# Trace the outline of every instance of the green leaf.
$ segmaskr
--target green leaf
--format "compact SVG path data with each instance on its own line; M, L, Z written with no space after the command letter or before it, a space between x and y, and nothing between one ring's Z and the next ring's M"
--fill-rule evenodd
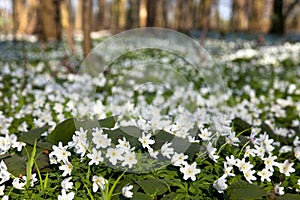
M47 126L44 126L40 128L36 128L29 131L21 134L18 138L18 140L26 143L32 145L34 145L35 140L38 141L43 133L47 131L49 128L48 124Z
M9 172L15 176L15 177L19 177L21 175L19 174L25 175L26 173L26 162L27 156L24 156L22 157L18 155L13 155L13 156L5 158L4 161L7 166Z
M176 197L176 193L174 192L172 192L168 194L163 196L164 197L160 200L172 200Z
M145 194L138 192L136 193L134 193L133 198L132 196L131 200L152 200L152 197L146 194Z
M152 179L154 180L145 180L137 181L137 184L143 189L145 193L149 194L153 194L160 195L164 194L168 189L165 182L161 180L157 179Z
M277 197L276 196L276 200L299 200L300 195L298 194L285 194L285 195Z
M116 120L114 116L110 116L112 117L108 117L104 119L98 120L99 123L101 127L112 128L115 126Z
M47 140L49 142L57 145L60 141L65 145L71 140L73 135L76 130L76 124L79 121L73 118L69 118L71 119L67 119L61 123L57 125L53 131L48 135Z
M241 180L234 183L230 186L228 187L227 191L230 198L231 199L233 200L238 199L248 200L255 199L261 199L269 194L268 193L268 192L259 186L257 185L251 184L245 181L244 181Z
M113 128L115 126L115 122L116 122L114 117L109 117L104 119L99 120L81 121L77 120L79 119L71 118L67 119L61 123L57 125L53 131L49 134L47 138L47 142L49 142L53 144L58 144L60 141L65 145L71 140L73 135L76 130L79 130L80 127L83 127L85 129L99 127Z

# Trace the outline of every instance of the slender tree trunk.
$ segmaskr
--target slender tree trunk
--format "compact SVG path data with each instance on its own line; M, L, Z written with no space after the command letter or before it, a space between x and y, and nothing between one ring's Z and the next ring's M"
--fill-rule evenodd
M163 14L164 27L168 28L169 27L168 16L168 12L167 12L169 9L169 1L167 0L162 0Z
M72 54L73 54L75 50L73 38L73 29L71 21L71 1L69 0L63 0L61 3L61 21L62 27L65 31L66 35L66 39L70 50Z
M39 18L41 27L39 37L42 40L55 39L60 40L61 38L61 34L60 15L60 2L57 0L53 0L55 1L41 1L41 5L39 11Z
M163 8L163 0L155 0L157 1L156 6L156 13L155 24L154 22L155 26L160 27L164 27L164 23L165 25L164 20L163 13L167 11L164 11Z
M112 20L111 18L112 24L111 22L112 26L111 28L114 29L119 29L120 21L119 22L120 18L120 8L121 0L113 0L112 3L112 16L111 14Z
M152 27L155 26L156 12L156 5L157 1L149 0L147 0L147 25L148 27Z
M186 22L186 30L190 31L191 30L194 28L195 22L194 18L195 14L195 4L194 0L190 0L186 6L185 10Z
M140 7L139 17L140 21L140 27L145 27L147 24L147 8L146 3L147 5L147 0L141 0Z
M83 1L85 0L77 0L77 4L75 18L75 29L78 30L82 30L82 16L83 10L82 12L83 5Z
M177 0L176 6L175 17L177 25L176 28L177 30L182 31L183 29L183 25L185 25L181 22L185 21L183 19L183 13L185 0Z
M233 9L232 26L234 31L247 31L248 29L248 19L246 10L247 6L247 1L245 0L234 0L233 3Z
M127 12L127 18L126 22L127 26L127 29L131 28L135 28L139 27L140 21L139 23L140 9L140 0L130 0L128 1L129 5L129 8Z
M251 9L250 26L250 31L255 32L261 32L263 29L262 25L263 25L264 6L264 0L258 0L254 1L251 1Z
M120 0L119 5L119 23L118 25L120 29L124 29L126 26L126 0Z
M202 31L200 39L200 44L203 44L208 32L209 28L209 21L211 10L212 4L212 0L206 0L203 6L203 13L201 21Z
M92 45L91 44L91 39L90 35L91 31L92 10L92 0L84 0L82 6L82 19L83 37L83 49L84 57L87 57L91 50Z
M98 0L98 7L97 22L97 28L104 28L105 11L105 0Z
M272 25L270 32L273 33L279 34L283 34L284 32L284 24L283 11L282 13L283 7L283 0L274 0L273 7Z

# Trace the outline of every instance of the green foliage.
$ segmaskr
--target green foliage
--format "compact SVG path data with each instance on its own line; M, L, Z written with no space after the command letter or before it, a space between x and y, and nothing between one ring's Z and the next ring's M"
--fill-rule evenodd
M137 181L136 183L142 188L144 192L150 195L161 195L165 193L168 189L165 182L161 180L155 179L153 180L145 180Z
M257 185L251 184L247 182L240 180L230 185L227 190L227 193L230 198L230 199L235 200L242 199L244 200L261 199L265 198L268 194L268 192L261 187Z

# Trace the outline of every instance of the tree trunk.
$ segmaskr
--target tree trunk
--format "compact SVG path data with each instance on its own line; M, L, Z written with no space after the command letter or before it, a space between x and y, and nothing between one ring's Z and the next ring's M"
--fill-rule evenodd
M141 0L140 7L139 17L140 21L140 27L145 27L147 24L147 8L146 3L147 5L147 0Z
M98 7L97 22L97 27L100 28L104 28L105 11L105 0L98 0Z
M147 6L146 4L147 10L147 26L149 27L153 27L155 25L156 13L156 5L157 1L149 0L147 0Z
M247 1L245 0L234 0L233 3L233 11L232 24L233 30L238 32L243 31L247 31L248 29L248 20L246 8L247 8Z
M92 10L92 0L84 0L82 6L82 19L83 37L83 53L85 58L87 57L91 50L92 45L91 44L91 39L90 35L91 31Z
M39 18L41 27L39 35L39 39L43 41L51 39L55 39L59 40L61 39L61 35L62 29L61 31L60 16L60 4L59 0L54 0L52 1L41 1L41 5L39 11Z
M283 34L284 32L284 25L283 8L283 0L274 0L273 5L273 11L272 22L272 26L270 32L272 33L279 34Z
M251 1L250 8L251 6L251 14L249 27L250 31L255 32L261 32L263 28L262 27L263 23L264 7L264 0L254 0L256 1Z
M202 31L200 39L200 44L203 44L208 32L209 28L209 21L211 10L212 4L212 0L206 0L205 2L204 0L204 5L202 6L203 10L202 18L201 19L201 23Z
M73 34L73 29L71 21L71 15L70 17L71 11L71 0L62 0L61 3L61 21L62 27L65 31L66 29L66 39L70 50L72 54L73 54L75 50L73 38L72 32Z
M177 30L182 31L183 29L183 25L185 25L181 22L185 21L183 19L184 1L186 0L177 0L176 5L175 17L177 25L176 28Z
M155 26L160 27L164 27L164 23L165 25L164 20L163 13L167 11L164 11L163 8L163 0L155 0L157 1L156 6L156 13L155 24L154 22Z
M119 14L120 14L119 10L120 4L120 0L113 0L112 3L112 14L111 18L112 16L111 22L112 26L110 27L113 29L118 29L119 27Z
M120 29L124 29L126 26L126 0L120 0L119 5L119 23L118 25Z
M285 28L286 20L288 16L295 7L295 6L299 4L300 0L295 0L289 5L284 13L283 12L284 5L283 4L283 0L274 0L273 5L273 11L272 22L272 26L270 32L273 33L277 34L281 34L285 33Z
M129 7L127 12L127 16L126 25L127 29L134 28L140 27L139 26L139 19L140 11L139 13L140 7L140 0L129 0Z
M168 13L167 10L169 10L169 1L167 0L162 0L163 14L164 27L167 28L169 27L168 17Z
M83 10L82 12L83 4L83 0L77 0L77 4L75 18L75 29L78 30L82 30L82 16Z

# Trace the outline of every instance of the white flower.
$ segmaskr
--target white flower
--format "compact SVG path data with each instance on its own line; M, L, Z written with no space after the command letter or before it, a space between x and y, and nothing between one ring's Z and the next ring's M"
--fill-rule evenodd
M265 153L265 149L262 145L258 146L259 145L254 145L255 149L254 151L257 156L261 158L263 158Z
M174 148L170 148L170 147L172 144L173 143L169 143L167 142L163 144L161 148L161 154L166 157L170 159L171 159L171 155L175 154L174 153Z
M141 143L143 147L144 148L151 149L153 149L149 146L155 143L155 141L151 139L150 140L151 134L145 135L144 131L142 134L142 137L138 139Z
M1 184L9 180L10 178L10 174L7 170L7 167L3 160L2 160L0 164L0 181L1 179L0 184Z
M195 161L192 165L186 164L185 167L181 167L180 170L184 175L183 179L186 180L190 178L191 178L192 181L195 181L196 180L196 176L195 175L200 173L201 170L200 169L196 169L196 163Z
M1 185L3 186L0 186L0 196L3 196L4 195L5 185Z
M36 177L36 173L35 173L31 175L31 181L30 186L33 187L34 187L34 183L38 181L38 179ZM26 182L27 181L27 177L26 176L22 176L22 179Z
M249 170L245 172L244 171L244 176L246 180L250 183L252 183L252 180L257 180L257 178L253 175L255 174L255 170Z
M91 154L87 154L87 157L91 159L91 162L90 160L89 165L93 165L93 164L97 165L100 163L98 162L103 162L103 158L101 156L101 151L97 151L94 147L92 150L92 153Z
M182 166L187 164L187 162L185 161L188 157L189 156L185 155L182 153L179 154L175 152L173 156L172 155L171 163L175 166Z
M131 149L130 145L131 144L127 141L125 137L123 137L123 140L119 139L118 138L118 143L120 144L116 145L117 148L121 148L125 151L130 151L130 147Z
M282 173L286 175L286 176L290 176L290 172L291 173L295 172L295 170L292 166L295 164L293 163L289 163L288 159L287 161L286 159L284 163L278 163L277 165L280 171L280 173Z
M245 150L244 157L245 158L250 156L251 155L253 157L255 157L255 150L250 148L250 146L247 146Z
M123 159L124 161L124 157L122 155L123 151L119 148L109 148L107 151L106 156L113 165L116 165L118 160L122 161Z
M265 135L263 142L265 149L268 153L270 153L275 149L272 145L272 143L275 141L272 139L268 139L269 137L270 136L265 133L264 135Z
M271 182L271 179L270 178L273 174L274 173L268 170L269 169L264 168L263 170L257 173L257 175L261 176L261 180L263 183L265 179L269 182Z
M14 178L12 184L14 188L21 190L25 189L24 187L26 183L27 182L22 182L21 183L20 178Z
M295 147L300 146L300 143L299 136L296 136L293 142L293 144Z
M277 164L278 163L274 161L277 159L277 156L273 156L269 155L269 157L265 158L263 158L265 166L265 168L271 171L272 172L274 172L274 170L273 166L276 166Z
M11 134L9 135L12 148L16 148L18 150L16 151L21 151L24 146L26 146L26 143L22 142L18 142L17 140L17 136L15 134Z
M68 175L72 175L71 174L73 167L71 163L66 163L66 164L59 166L59 170L62 170L63 172L62 176L64 177Z
M134 193L130 191L133 187L133 185L127 185L123 187L122 190L122 195L127 198L132 198L133 194Z
M224 174L227 176L235 176L235 174L231 172L233 168L232 166L227 166L227 164L228 163L224 162Z
M63 147L62 144L62 142L59 142L58 146L54 145L52 147L53 151L49 154L50 159L55 156L57 161L58 162L63 161L65 163L69 162L68 161L68 156L69 156L72 154L66 150L68 146Z
M132 164L133 165L137 163L136 155L135 157L135 152L126 152L124 156L124 162L123 160L122 166L124 166L128 165L129 168L132 168Z
M244 157L242 160L239 160L238 158L236 166L240 169L239 170L243 172L244 173L248 171L253 168L253 166L250 162L246 162L245 159Z
M223 193L223 192L228 186L226 183L226 176L223 175L223 176L218 179L219 180L214 181L213 186L219 193Z
M240 140L236 137L235 136L235 132L230 132L230 133L226 138L226 143L234 146L238 146L237 142L238 143L240 143Z
M71 182L72 177L67 177L69 178L66 178L62 181L61 186L67 193L69 190L70 188L71 190L73 186L73 182Z
M217 149L212 147L212 143L210 141L207 146L207 149L209 157L215 162L217 162L217 159L220 157L218 155L214 155Z
M261 130L260 128L252 128L251 131L251 133L249 137L250 140L253 144L258 145L259 143L258 139L255 137Z
M100 177L98 176L93 176L92 180L93 182L93 191L94 193L98 191L99 187L100 187L101 190L104 190L105 188L105 186L108 182L106 179L101 176Z
M236 165L237 162L233 155L229 156L231 157L226 156L226 162L229 166L233 166Z
M160 152L156 151L152 151L154 150L151 148L149 149L148 150L148 151L150 155L150 157L157 159L158 153Z
M87 133L88 130L84 130L83 127L80 127L79 131L75 131L75 135L79 137L79 140L83 142L84 143L86 143L86 139Z
M294 154L296 158L300 161L300 147L296 147L295 149L294 147Z
M212 134L211 130L210 132L207 128L203 128L205 129L200 129L201 134L199 134L199 136L203 141L207 141L211 139Z
M60 195L58 195L58 200L73 200L75 195L75 193L73 192L71 192L67 194L67 191L63 189L61 190L62 194Z
M8 195L4 195L2 198L2 200L9 200L9 196Z
M109 136L107 134L103 134L103 130L98 128L98 127L94 129L93 130L93 134L92 132L93 138L92 140L93 142L96 146L97 149L102 148L106 148L110 146L111 144L111 139L107 137Z
M281 187L281 183L280 183L276 185L275 184L274 190L275 194L280 195L284 195L284 187Z
M291 152L293 148L291 146L285 145L286 146L282 146L279 151L279 153L282 153L280 154L285 153Z
M2 155L6 153L10 148L11 147L11 143L10 138L8 134L7 133L5 137L0 137L0 155Z

